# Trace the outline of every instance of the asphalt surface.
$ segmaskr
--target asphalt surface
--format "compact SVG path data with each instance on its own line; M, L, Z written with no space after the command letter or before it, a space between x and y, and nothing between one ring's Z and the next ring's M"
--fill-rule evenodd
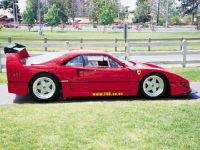
M0 85L0 105L7 104L20 104L33 103L37 103L36 101L32 99L29 95L25 96L25 97L9 93L8 93L7 89L7 85ZM141 97L113 97L97 98L91 97L93 98L75 98L67 99L59 98L59 99L54 101L53 103L67 103L80 102L97 101L124 101L137 100L141 101L148 100ZM165 99L168 100L200 100L200 82L191 82L191 88L195 90L197 92L195 93L189 93L191 94L175 97L170 97L164 98L165 101ZM162 99L163 101L163 97Z

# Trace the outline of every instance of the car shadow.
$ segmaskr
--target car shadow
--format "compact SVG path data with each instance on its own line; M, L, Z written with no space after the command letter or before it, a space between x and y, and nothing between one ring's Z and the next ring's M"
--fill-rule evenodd
M191 92L191 94L179 96L167 97L160 99L156 99L150 100L152 99L147 99L139 95L140 96L134 97L88 97L70 98L67 99L63 98L59 98L56 100L52 102L44 103L42 104L46 104L53 103L51 104L58 103L69 103L86 102L102 102L106 101L106 102L123 101L155 101L164 100L168 101L181 100L200 100L200 95L198 95L194 93L192 94ZM29 104L40 103L36 101L29 95L25 96L26 97L17 95L16 96L13 102L16 104Z

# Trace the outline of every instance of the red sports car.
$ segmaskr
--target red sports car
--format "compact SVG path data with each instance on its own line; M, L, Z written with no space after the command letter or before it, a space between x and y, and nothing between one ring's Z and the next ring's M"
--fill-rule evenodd
M13 23L5 23L2 25L6 28L18 28L18 25L17 25Z
M5 51L7 59L6 63L8 83L8 92L25 96L29 92L34 99L44 102L54 100L61 94L64 98L75 97L120 96L135 96L139 93L148 98L158 98L167 95L167 94L172 96L190 93L190 88L189 81L182 76L172 73L165 69L149 63L126 61L113 56L105 52L86 50L77 50L61 52L55 52L33 57L30 57L25 47L19 45L5 48Z

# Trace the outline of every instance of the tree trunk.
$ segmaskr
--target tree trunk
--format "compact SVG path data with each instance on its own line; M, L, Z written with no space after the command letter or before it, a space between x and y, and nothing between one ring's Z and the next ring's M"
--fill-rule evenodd
M194 18L195 20L195 13L193 11L192 16L192 22L193 26L195 23Z
M28 30L30 33L31 28L29 24L28 26Z
M159 25L159 21L160 13L160 0L158 0L158 4L157 13L157 27Z
M105 32L105 25L103 25L103 32Z
M197 17L197 29L200 30L200 13Z
M51 26L51 33L53 30L53 26Z

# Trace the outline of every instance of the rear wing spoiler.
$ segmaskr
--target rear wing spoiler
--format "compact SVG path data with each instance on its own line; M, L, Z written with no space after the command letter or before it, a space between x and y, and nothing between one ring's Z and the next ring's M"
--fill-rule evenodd
M4 47L4 52L5 54L12 53L17 53L19 55L20 59L24 59L25 58L30 57L27 51L25 46L17 43L10 43L5 46L7 47Z

